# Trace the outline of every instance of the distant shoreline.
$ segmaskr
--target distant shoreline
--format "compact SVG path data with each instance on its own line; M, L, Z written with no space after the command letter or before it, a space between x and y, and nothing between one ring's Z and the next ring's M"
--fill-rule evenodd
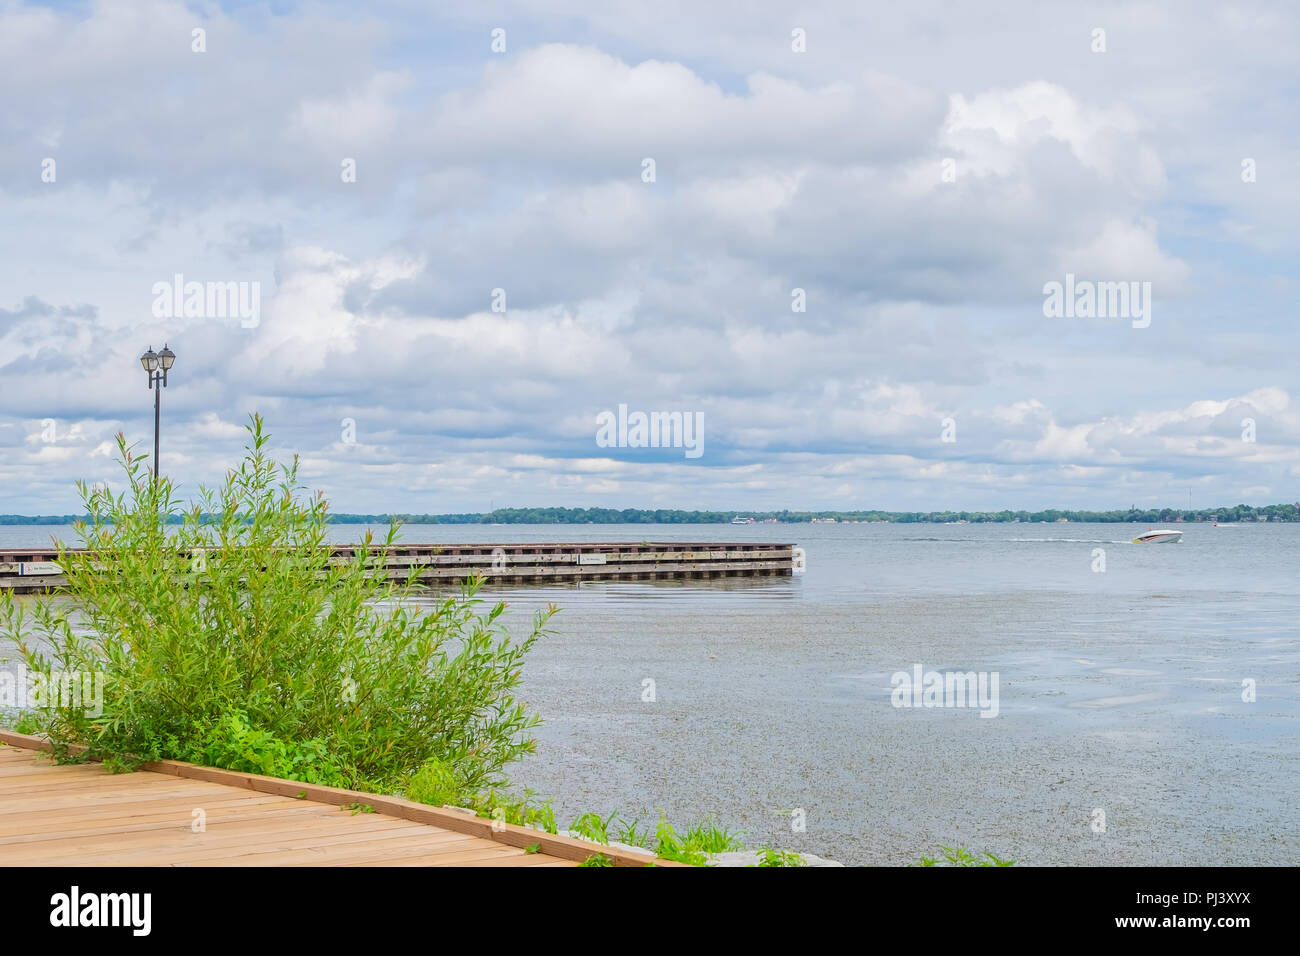
M953 524L958 523L1181 523L1300 522L1300 503L1259 506L1240 505L1205 509L1131 509L1120 511L1063 510L974 512L964 511L917 512L859 511L682 511L678 510L549 508L498 509L489 513L413 514L329 514L328 521L335 524L387 524L393 517L403 524L484 525L731 524L883 523ZM86 515L29 516L0 514L0 526L30 526L67 525L88 519ZM175 515L170 523L180 524L180 517Z

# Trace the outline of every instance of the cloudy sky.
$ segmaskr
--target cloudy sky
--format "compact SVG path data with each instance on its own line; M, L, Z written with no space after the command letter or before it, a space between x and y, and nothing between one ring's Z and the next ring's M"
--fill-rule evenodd
M1091 507L1293 501L1300 497L1300 336L1297 332L1300 10L1287 3L808 3L603 0L192 4L147 0L38 4L0 2L0 513L78 511L74 480L116 480L112 439L119 430L151 451L152 398L137 356L166 341L179 356L163 400L163 469L189 490L215 482L238 457L249 412L262 412L282 454L300 453L307 479L341 511L455 511L533 505L750 509ZM703 415L703 452L600 445L596 416L616 407ZM1150 288L1147 316L1046 317L1044 286L1074 280ZM167 308L175 275L185 282L259 284L256 316Z

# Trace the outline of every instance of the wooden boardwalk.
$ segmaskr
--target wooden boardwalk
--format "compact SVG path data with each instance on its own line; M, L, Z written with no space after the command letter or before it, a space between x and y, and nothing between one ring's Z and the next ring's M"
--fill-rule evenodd
M398 799L167 761L131 774L109 774L97 763L57 766L44 751L45 741L0 730L0 866L572 866L598 852L617 865L676 864L521 827L498 824L470 814ZM361 802L376 812L360 812L348 807Z
M793 544L750 542L646 542L411 544L382 549L385 570L391 579L405 579L416 565L418 581L429 586L455 584L480 574L488 584L554 583L580 581L695 579L791 575L803 569L803 552ZM32 594L66 585L56 560L57 552L51 548L0 549L0 589ZM354 547L336 544L331 561L353 561Z

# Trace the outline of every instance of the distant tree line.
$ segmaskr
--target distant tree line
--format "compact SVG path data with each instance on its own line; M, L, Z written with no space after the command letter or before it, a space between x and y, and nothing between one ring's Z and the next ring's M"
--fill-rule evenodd
M760 521L773 520L784 523L808 523L814 520L865 521L904 523L939 523L965 521L972 523L1055 522L1063 518L1073 522L1093 522L1130 523L1217 520L1221 522L1251 521L1261 519L1300 521L1300 503L1256 507L1243 504L1218 508L1192 510L1171 508L1100 511L1065 510L973 512L969 511L916 512L866 511L690 511L666 509L546 508L520 508L498 509L489 513L403 514L394 516L404 523L425 524L687 524L728 523L738 517ZM384 523L390 516L338 514L330 519L339 523Z
M0 514L0 525L68 525L86 519L87 515L68 515L30 516L11 514Z
M969 511L912 512L870 511L690 511L667 509L550 508L501 508L488 513L420 514L332 514L328 521L341 524L386 524L392 517L406 524L695 524L728 523L737 517L791 523L807 523L816 520L909 523L943 523L961 521L972 523L1053 522L1065 519L1071 522L1154 523L1205 521L1233 522L1267 520L1300 521L1300 503L1259 506L1241 505L1199 509L1166 508L1101 511L1066 510L973 512ZM0 514L0 525L67 525L86 518L82 515L30 516Z

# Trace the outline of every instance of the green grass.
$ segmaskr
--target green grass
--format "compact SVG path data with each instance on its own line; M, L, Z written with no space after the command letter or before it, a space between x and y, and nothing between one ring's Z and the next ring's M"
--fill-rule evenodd
M1014 865L1014 861L1001 859L991 853L984 852L979 858L964 848L956 848L941 846L942 856L938 858L924 857L908 866L930 867L935 866L975 867L1009 867Z
M760 861L753 866L760 867L806 867L807 863L804 857L795 852L778 850L768 847L759 847Z
M584 813L576 819L568 828L571 833L577 834L582 838L597 843L608 845L610 841L609 834L609 827L616 817L617 811L604 818L593 812Z
M695 866L704 866L708 864L708 858L704 851L686 844L662 814L655 833L655 852L658 857Z
M687 830L686 834L682 841L683 845L690 850L695 850L710 854L744 850L745 846L738 838L739 834L734 834L725 828L718 827L711 817L702 823Z
M455 805L471 807L482 817L501 819L507 824L530 827L552 834L558 833L557 821L550 801L539 800L537 794L530 789L526 789L521 797L495 790L484 793L463 793L451 802Z
M653 833L637 820L625 821L614 811L605 816L591 811L580 815L565 829L582 839L605 845L615 842L654 851L657 857L698 866L707 866L710 854L746 849L738 833L717 824L712 817L679 833L663 814ZM457 791L453 782L436 770L427 770L415 775L405 796L419 802L471 807L482 817L501 819L510 824L533 827L554 834L559 832L551 801L539 801L536 794L528 789L521 797L498 791L480 794Z
M628 845L644 848L650 848L652 836L648 828L644 829L638 829L639 820L635 820L630 823L623 822L616 838L618 842Z

